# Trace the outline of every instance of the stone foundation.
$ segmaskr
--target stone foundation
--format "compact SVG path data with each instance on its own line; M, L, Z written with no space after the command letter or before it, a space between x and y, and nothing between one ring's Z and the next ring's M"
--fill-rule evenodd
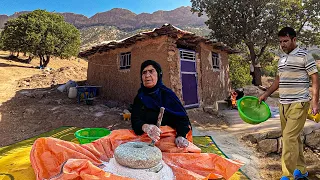
M261 152L268 153L266 154L273 153L281 153L282 147L282 143L281 130L274 130L276 131L272 131L261 133L254 133L245 135L241 137L242 140L251 142L252 143L257 145L257 149ZM301 138L304 145L316 152L320 150L320 129L316 129L316 130L309 131L305 131L301 134Z

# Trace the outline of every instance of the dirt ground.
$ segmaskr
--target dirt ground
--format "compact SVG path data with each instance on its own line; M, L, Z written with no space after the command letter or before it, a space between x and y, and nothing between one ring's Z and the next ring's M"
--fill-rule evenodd
M0 52L0 81L1 85L0 104L0 115L1 119L0 124L0 136L2 140L0 143L0 147L14 143L40 134L62 126L95 127L107 127L111 129L120 128L126 128L130 127L130 123L121 120L119 115L124 107L115 107L111 108L105 105L103 99L94 99L94 106L89 106L82 102L78 104L76 99L69 99L66 93L59 92L56 88L60 85L72 80L82 83L86 80L87 62L79 59L63 60L53 59L49 65L52 70L42 70L34 68L38 65L37 59L33 60L30 64L5 59L9 55L5 52Z
M35 68L39 63L38 59L33 60L29 65L19 60L7 60L8 52L0 52L0 136L1 138L0 147L8 145L40 134L62 126L93 127L106 127L110 129L130 128L130 122L122 120L120 113L128 106L108 101L102 98L96 98L93 105L89 106L82 102L78 104L76 99L69 99L66 93L59 92L56 88L70 80L76 81L80 84L84 84L86 79L87 66L87 62L76 58L68 60L53 59L48 66L53 69L42 70ZM226 153L234 154L239 153L246 153L242 156L247 156L254 161L249 167L245 168L246 172L251 175L252 179L277 179L280 175L280 157L276 155L268 157L255 152L254 147L247 147L244 142L240 142L234 137L228 137L227 133L222 131L228 127L223 115L216 115L205 113L200 109L188 110L189 117L194 127L206 127L208 132L218 133L216 138L223 147L228 147ZM314 154L309 151L307 155L309 164L319 162L309 161Z
M110 102L99 97L95 99L93 105L89 106L82 102L78 104L77 99L69 99L66 93L62 93L57 90L58 85L65 84L68 80L73 80L81 85L85 84L87 69L87 62L81 59L74 58L69 60L53 59L48 66L50 68L43 70L37 69L38 63L38 59L33 60L29 65L23 62L28 57L18 57L21 59L12 60L8 60L8 52L0 52L0 93L0 115L1 119L0 124L0 136L3 140L0 143L0 147L14 143L40 134L59 127L64 126L91 127L106 127L111 129L130 128L130 121L124 121L120 115L128 106L114 102ZM213 123L216 127L225 126L224 120L196 111L191 111L190 114L191 121L202 124Z

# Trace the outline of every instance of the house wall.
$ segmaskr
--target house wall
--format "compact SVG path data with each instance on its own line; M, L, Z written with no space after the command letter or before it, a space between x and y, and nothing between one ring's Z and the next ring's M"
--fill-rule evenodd
M149 59L157 61L161 66L164 72L163 77L163 82L166 86L171 87L170 78L170 69L168 59L168 37L164 36L156 38L137 42L129 47L125 48L120 48L101 53L96 53L88 58L89 62L88 67L88 83L91 85L98 85L102 86L101 91L101 95L108 100L115 100L127 103L133 103L134 98L136 95L141 83L140 76L140 67L142 62ZM130 69L120 70L120 54L125 52L131 52L131 65Z
M182 89L181 74L180 55L179 49L178 49L176 44L176 40L172 38L168 38L167 40L168 54L167 58L168 66L168 73L170 85L168 87L172 89L180 100L181 100L182 104L184 104L182 97Z
M166 86L172 89L182 101L182 86L180 70L180 62L179 49L177 48L175 39L170 38L166 36L162 36L157 38L137 42L132 46L125 48L120 48L101 53L96 53L88 58L89 59L88 72L88 83L91 85L98 85L102 86L100 94L108 100L113 100L131 103L136 95L141 83L140 76L140 67L142 62L149 59L157 61L161 66L163 70L163 81ZM198 77L198 90L200 105L201 106L213 105L216 101L225 99L228 95L230 88L228 57L228 53L214 49L209 45L200 42L196 49L196 56ZM120 70L120 54L125 52L131 52L131 69ZM212 68L212 62L211 51L219 53L221 57L221 67L219 71Z
M214 105L215 102L219 100L224 100L229 95L230 87L229 70L228 55L226 52L214 49L209 45L203 44L205 43L200 43L197 49L198 56L198 78L199 88L200 100L201 106ZM218 53L220 56L221 62L219 70L212 68L212 58L211 53L212 51Z

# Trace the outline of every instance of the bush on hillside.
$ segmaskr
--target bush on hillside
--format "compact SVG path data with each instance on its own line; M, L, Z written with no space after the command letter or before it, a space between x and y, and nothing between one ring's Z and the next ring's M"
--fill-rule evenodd
M232 88L238 88L246 86L251 84L252 78L250 74L250 66L247 60L246 60L240 55L231 55L229 56L229 60L230 72L229 72Z
M276 60L272 60L272 61L265 64L262 68L262 75L266 76L275 77L277 73L278 63L278 61Z
M320 55L318 54L313 53L312 55L315 60L320 60Z

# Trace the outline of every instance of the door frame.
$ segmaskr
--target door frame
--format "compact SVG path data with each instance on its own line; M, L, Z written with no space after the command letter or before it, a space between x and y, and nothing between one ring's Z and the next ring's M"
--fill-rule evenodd
M197 69L196 52L194 50L190 50L181 48L177 48L179 49L179 54L180 72L180 79L182 87L183 88L182 76L184 74L188 74L195 75L196 80L195 84L196 82L197 92L196 90L197 103L193 104L184 105L185 108L196 108L200 106L199 98L198 83ZM193 62L195 66L195 72L183 72L182 69L182 61ZM189 52L194 53L194 60L184 59L181 58L181 51ZM182 99L184 99L183 89L182 90L181 88L182 94Z

